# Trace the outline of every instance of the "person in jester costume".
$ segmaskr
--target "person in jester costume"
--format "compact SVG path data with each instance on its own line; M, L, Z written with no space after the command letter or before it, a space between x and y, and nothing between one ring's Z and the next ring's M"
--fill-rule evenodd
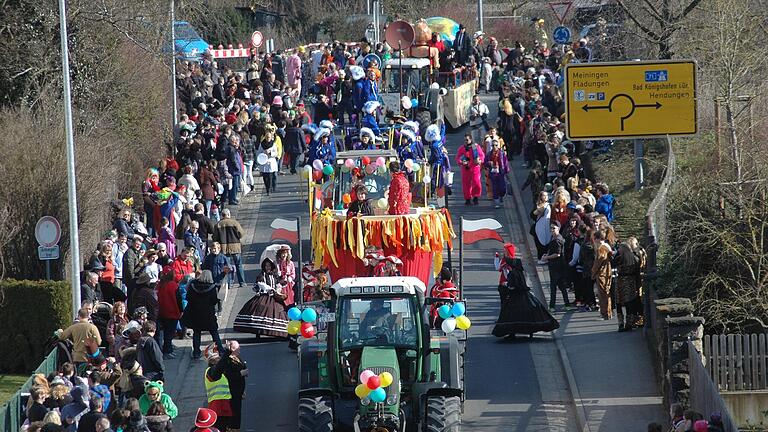
M430 152L428 161L430 165L433 180L431 184L432 192L442 190L447 187L447 174L451 169L450 158L445 147L445 125L439 126L436 124L432 124L427 129L425 133L425 140L429 146Z
M379 127L375 115L376 110L380 107L380 103L376 101L368 101L363 106L363 111L362 126L371 129L376 136L383 134Z
M332 164L336 157L336 148L330 140L331 132L328 128L319 128L315 134L310 146L309 153L309 161L310 165L314 160L321 160L325 164Z

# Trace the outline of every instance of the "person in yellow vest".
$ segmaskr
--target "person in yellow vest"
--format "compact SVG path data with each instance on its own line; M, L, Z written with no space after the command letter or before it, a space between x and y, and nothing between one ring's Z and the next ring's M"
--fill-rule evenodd
M224 374L230 361L228 352L220 354L213 347L209 347L207 356L208 366L204 375L204 382L206 390L208 404L208 408L216 412L217 416L215 427L221 431L226 431L233 414L231 403L232 396L231 395L229 381Z

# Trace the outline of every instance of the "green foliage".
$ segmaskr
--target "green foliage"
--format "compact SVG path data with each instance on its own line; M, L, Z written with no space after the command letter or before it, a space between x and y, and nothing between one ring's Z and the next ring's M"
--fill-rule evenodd
M44 351L46 342L58 328L62 328L71 323L71 291L68 283L52 281L36 281L7 279L0 282L0 290L3 294L3 300L0 304L0 344L3 348L0 352L0 370L10 373L22 372L26 373L35 369L46 355Z

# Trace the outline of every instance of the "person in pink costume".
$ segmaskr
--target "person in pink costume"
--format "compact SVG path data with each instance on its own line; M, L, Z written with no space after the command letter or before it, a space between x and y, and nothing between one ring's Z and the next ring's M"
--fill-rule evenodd
M485 155L481 147L474 143L470 134L465 134L464 143L457 151L456 160L461 168L462 187L465 200L465 205L477 205L479 197L482 193L481 178L481 168L485 159Z

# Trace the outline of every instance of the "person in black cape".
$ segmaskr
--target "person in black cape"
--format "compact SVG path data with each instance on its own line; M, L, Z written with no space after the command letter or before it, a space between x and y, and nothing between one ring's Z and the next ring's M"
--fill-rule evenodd
M500 337L514 338L516 334L528 334L531 338L535 332L551 331L559 328L559 323L550 313L544 304L530 292L530 288L527 286L521 259L515 257L515 245L508 243L504 245L506 254L502 259L497 255L495 261L495 268L501 272L498 288L501 302L501 308L498 320L492 331L493 336Z

